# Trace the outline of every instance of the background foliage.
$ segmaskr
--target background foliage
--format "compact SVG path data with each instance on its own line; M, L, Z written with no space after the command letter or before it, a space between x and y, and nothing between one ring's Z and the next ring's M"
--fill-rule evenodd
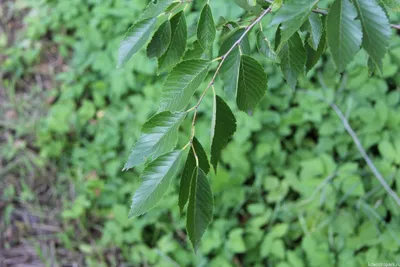
M399 208L386 194L367 167L334 112L313 94L306 94L304 88L335 102L345 113L373 160L388 182L400 193L400 119L398 115L400 103L399 77L400 55L400 40L398 36L392 37L389 52L384 58L382 77L369 76L365 52L360 52L341 78L336 71L331 57L327 55L307 77L301 77L296 93L285 83L280 70L270 64L263 64L269 78L267 95L251 117L234 109L238 124L233 140L223 152L217 175L211 177L215 205L214 219L203 239L197 254L193 253L185 232L185 221L178 210L177 178L159 205L144 216L128 220L129 203L133 192L139 185L139 174L135 172L121 172L123 161L140 135L140 127L157 109L163 80L156 77L156 61L147 59L143 50L121 69L115 69L117 47L124 33L146 5L146 1L105 0L21 1L2 3L2 12L23 15L24 28L18 30L11 46L9 34L0 36L0 49L2 55L0 99L1 159L0 164L1 254L22 243L30 243L44 262L61 264L75 262L89 266L128 265L172 266L176 265L225 266L269 265L274 266L360 266L373 261L400 261L400 233ZM209 147L209 124L212 99L207 97L200 108L200 120L196 128L197 136L205 147ZM222 16L234 20L241 15L242 9L225 1L213 0L210 4L215 18ZM47 225L51 223L57 224L57 231L39 233L40 239L32 236L33 223ZM204 1L196 1L188 20L189 29L194 25ZM52 72L40 72L43 62L53 62ZM21 210L38 221L25 220L18 216ZM398 13L388 10L392 21L398 21ZM43 249L41 241L51 241L48 249ZM45 191L38 190L38 181L46 187ZM270 19L266 18L263 23L266 29ZM217 81L216 88L222 93L221 85ZM249 38L255 41L257 37L253 32ZM41 83L34 77L45 77ZM63 61L57 65L53 57ZM48 201L43 201L44 191Z

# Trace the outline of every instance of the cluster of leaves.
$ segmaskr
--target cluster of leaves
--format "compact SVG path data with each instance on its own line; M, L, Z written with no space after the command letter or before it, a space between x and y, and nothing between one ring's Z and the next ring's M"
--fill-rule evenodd
M165 193L172 177L177 173L182 155L188 146L193 151L188 154L181 180L180 197L179 205L182 211L188 199L187 222L187 230L195 250L212 216L213 208L212 197L209 182L206 176L209 170L209 161L206 153L200 142L196 141L195 134L196 114L204 96L211 86L214 93L213 117L211 127L211 162L216 172L221 153L236 130L236 121L232 112L223 99L215 93L214 82L220 72L227 97L235 98L238 109L248 113L253 112L267 91L268 81L266 73L261 63L251 56L251 47L247 34L269 13L273 13L273 18L268 27L276 27L274 46L269 42L261 27L257 34L257 46L260 53L269 61L280 65L281 70L288 84L295 90L299 76L311 70L317 63L328 46L338 71L342 73L362 47L368 52L370 72L382 72L382 62L388 48L391 32L389 21L383 9L377 2L369 0L336 0L331 4L328 12L322 11L317 7L318 1L278 1L271 3L260 1L237 1L250 15L257 18L244 28L221 17L217 27L210 7L208 3L203 6L197 22L197 26L191 33L187 26L185 8L180 7L190 5L184 1L160 0L149 4L139 19L127 32L120 45L118 56L118 68L124 65L131 57L147 44L146 52L149 58L156 57L158 62L158 73L168 73L162 92L158 113L148 120L143 127L141 136L134 147L124 168L126 170L142 164L147 164L141 176L142 184L134 195L130 216L142 215L157 204ZM189 143L181 150L174 150L177 144L178 129L189 112L194 112ZM186 109L193 95L207 77L212 64L216 61L220 62L196 105L192 108ZM219 28L219 53L212 53Z
M236 117L236 133L221 155L217 174L203 164L199 167L207 174L214 197L214 218L194 255L184 232L186 219L182 217L179 205L179 179L172 179L170 188L158 205L145 215L128 220L129 209L126 204L132 196L132 190L140 187L139 171L121 172L121 158L129 155L130 145L140 138L140 127L157 108L162 92L162 84L153 75L157 70L157 59L146 60L146 50L140 50L123 68L115 69L116 50L133 17L139 17L149 1L93 0L45 1L27 0L34 10L26 16L27 31L21 46L10 49L11 61L2 68L9 74L18 74L28 69L24 58L43 49L37 39L41 37L52 38L46 42L56 43L67 64L58 78L60 86L51 92L55 99L45 120L38 127L37 143L44 158L49 158L58 163L58 181L48 186L60 193L63 205L63 229L57 246L83 255L85 266L141 265L162 266L232 266L234 261L246 266L359 266L369 262L399 262L400 248L398 239L400 222L398 208L372 176L334 112L316 98L291 89L284 80L279 65L271 64L256 52L252 54L262 65L268 77L268 96L263 98L251 117L237 110L234 99L226 100ZM387 181L400 195L399 150L400 119L398 115L400 100L399 88L400 44L397 36L391 40L389 53L384 57L382 77L369 77L366 52L361 50L346 68L343 82L339 79L333 59L327 53L306 78L299 76L298 87L320 92L343 110L375 163ZM210 143L210 124L214 102L213 94L207 94L199 108L194 146L199 140L208 154ZM243 16L243 9L220 0L214 0L209 2L215 19L224 16L230 20ZM187 15L188 35L195 38L198 18L206 1L195 1ZM264 35L273 43L276 28L267 28L273 18L273 13L262 21ZM182 148L190 137L190 131L178 131L178 145ZM251 52L255 52L258 33L257 28L248 35ZM226 86L221 79L215 79L215 90ZM183 120L181 128L190 129L192 120ZM73 182L73 190L57 188ZM319 78L325 82L326 90L320 91ZM394 14L390 19L394 22L400 18ZM331 7L321 1L319 7ZM212 77L200 86L204 89ZM338 175L327 181L336 170ZM75 198L68 196L72 190Z

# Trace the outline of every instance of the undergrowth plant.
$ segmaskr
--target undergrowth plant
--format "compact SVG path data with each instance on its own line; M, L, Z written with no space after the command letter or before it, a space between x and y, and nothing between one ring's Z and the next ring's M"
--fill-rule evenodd
M189 27L186 18L190 14L191 1L158 0L150 2L137 21L127 32L120 45L118 56L118 68L122 66L137 52L145 46L148 58L157 58L159 75L167 74L162 91L158 112L143 125L142 134L134 147L123 169L127 170L140 165L145 165L141 175L142 184L134 194L130 216L137 216L145 213L152 208L161 200L174 176L178 173L181 161L185 160L179 190L179 207L182 213L187 203L187 233L196 251L201 238L212 219L213 211L213 195L207 175L211 170L216 172L221 153L237 129L235 116L224 98L235 99L238 109L249 114L253 112L267 92L268 80L263 64L278 64L287 83L295 91L298 78L311 70L326 51L330 52L338 72L342 72L360 50L364 49L368 55L368 66L370 73L380 74L383 70L383 59L388 49L392 28L399 27L390 23L383 7L395 5L395 1L355 0L336 0L326 9L318 8L319 0L285 1L235 0L244 11L240 21L229 21L224 18L214 18L208 2L203 7L194 29ZM210 157L196 137L196 125L199 107L207 93L213 94L212 119L210 123L211 140ZM191 120L188 139L183 147L176 148L178 141L178 132L182 123L187 118ZM268 28L276 30L273 41L267 38L261 22L265 16L273 16ZM195 93L206 80L206 86L200 90L200 95L193 106L189 105ZM217 79L223 80L224 95L214 85ZM256 33L256 44L252 43L249 37L250 32ZM251 52L255 45L260 55L253 56Z

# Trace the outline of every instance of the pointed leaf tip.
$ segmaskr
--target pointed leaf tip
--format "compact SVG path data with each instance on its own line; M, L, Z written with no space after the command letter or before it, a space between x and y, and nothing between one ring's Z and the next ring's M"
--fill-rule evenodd
M121 67L137 52L144 46L150 37L150 35L154 27L156 22L156 18L149 18L140 21L131 26L126 33L121 42L118 52L118 61L117 68Z
M129 215L131 217L141 215L151 209L161 200L168 188L171 180L174 175L177 172L182 154L180 150L176 150L163 155L151 162L146 167L141 175L141 179L142 183L133 196L131 209Z
M213 216L213 197L210 184L203 170L197 167L194 171L190 187L190 192L186 225L189 238L195 251L197 251L199 245L202 237L204 233L211 221Z

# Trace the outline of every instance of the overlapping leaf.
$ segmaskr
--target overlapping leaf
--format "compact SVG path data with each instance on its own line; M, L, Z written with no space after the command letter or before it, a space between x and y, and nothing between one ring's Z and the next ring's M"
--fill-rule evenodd
M276 13L271 23L271 26L281 24L280 28L281 30L281 42L283 46L286 41L298 30L305 21L307 21L308 17L311 12L313 7L319 0L310 1L312 0L291 0L284 3L280 9Z
M183 60L196 59L207 59L211 58L211 55L210 51L204 51L204 50L197 39L191 46L191 48L187 49L183 57Z
M218 96L216 96L214 109L212 130L212 134L211 157L211 163L213 166L215 171L217 170L217 166L220 159L222 150L224 149L232 137L236 129L236 120L232 112L227 104Z
M228 96L228 97L232 98L236 97L238 83L239 79L240 57L241 53L250 54L251 49L248 38L245 37L238 46L235 47L226 58L222 66L220 71L224 84L224 89ZM244 33L245 29L241 28L236 28L231 31L224 36L222 44L220 48L219 55L222 56L226 54L227 52Z
M170 43L171 37L171 25L169 19L162 24L161 25L154 34L151 41L150 42L147 47L147 55L149 58L162 56L166 51L167 50Z
M222 44L219 52L220 56L224 55L237 41L240 37L244 34L245 30L244 28L236 28L230 32L226 34L222 40ZM249 40L246 35L242 40L239 45L240 49L243 54L250 54L251 50Z
M118 62L117 67L119 68L124 64L137 52L144 46L150 37L150 35L154 27L156 22L156 18L149 18L140 21L135 24L129 28L122 41L121 42L118 53Z
M363 48L367 51L369 55L374 62L380 69L382 72L382 62L383 58L387 51L389 44L391 31L389 22L387 17L385 13L381 7L373 0L354 0L353 2L358 12L359 18L361 22L363 35L362 44Z
M234 48L229 55L225 60L220 70L221 74L224 84L224 89L228 97L232 98L236 97L238 82L239 78L240 58L240 52L238 47Z
M140 17L140 19L154 18L158 16L168 8L168 6L172 4L173 0L158 0L156 1L150 1L148 5Z
M259 52L263 55L269 60L275 62L279 59L278 58L269 41L263 33L264 32L260 31L257 34L257 47Z
M171 19L171 31L172 29L171 41L167 50L159 59L158 64L158 72L167 71L171 70L181 59L185 52L187 39L187 28L186 19L183 10L175 15Z
M323 29L322 21L319 15L315 13L311 13L309 17L310 33L310 39L309 43L311 47L315 50L319 49L318 48L319 43L321 40Z
M284 75L286 80L293 90L296 88L298 76L304 72L306 61L306 52L303 46L302 41L298 33L295 33L288 41L283 47L280 52L279 55L281 62L281 69Z
M360 21L356 19L357 13L355 8L349 0L336 0L331 6L326 23L328 45L330 49L333 59L339 71L343 71L347 65L354 57L360 48L362 37L361 25Z
M212 45L215 39L216 34L216 30L214 21L211 8L207 3L203 8L201 12L200 18L198 23L197 32L197 38L200 44L204 50L209 50Z
M166 79L162 93L161 101L160 106L160 110L164 110L177 111L183 110L187 105L196 89L198 88L205 78L208 72L209 65L209 61L204 60L200 59L191 59L180 63L175 67Z
M240 64L238 86L236 102L239 109L245 112L249 112L254 110L264 96L267 89L267 77L265 72L261 64L257 62L254 58L246 55L242 55Z
M123 170L127 170L133 167L141 164L145 162L149 156L155 158L175 148L177 141L178 129L186 114L187 113L173 113L166 111L157 114L148 120L144 125L142 129L142 134L132 151L125 165Z
M307 56L306 69L307 72L313 68L320 58L324 52L326 48L326 32L324 29L322 36L321 35L321 40L318 45L318 47L315 51L307 42L305 46Z
M142 183L133 196L131 209L129 215L131 217L143 214L152 208L161 200L169 186L171 180L177 171L179 166L182 151L176 150L163 155L153 161L146 167L141 175L141 179Z
M213 197L210 185L205 173L201 168L196 167L193 174L191 183L190 188L190 193L188 206L187 213L187 221L186 225L189 238L192 244L195 251L197 250L198 246L203 235L205 231L212 219L213 215Z
M190 148L181 179L180 183L179 202L180 211L182 212L186 204L189 197L190 188L190 184L196 167L196 160L192 149ZM194 137L193 144L194 148L199 161L199 166L204 172L206 174L210 171L210 167L206 152L198 140Z

